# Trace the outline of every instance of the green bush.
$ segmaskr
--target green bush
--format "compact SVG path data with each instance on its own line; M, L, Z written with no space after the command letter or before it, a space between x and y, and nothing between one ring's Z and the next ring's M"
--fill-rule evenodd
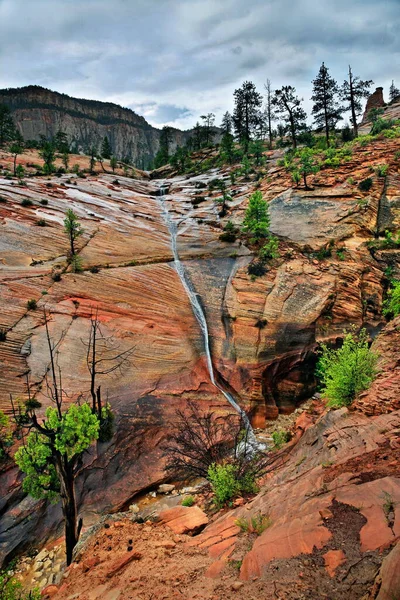
M41 596L39 589L37 588L30 592L24 592L23 590L22 583L13 576L13 567L15 567L15 563L11 563L7 569L0 571L0 596L1 600L40 600Z
M12 444L12 431L9 418L4 412L0 410L0 461L6 457L8 453L8 449ZM1 585L0 590L1 592Z
M387 294L387 297L384 302L383 307L383 314L389 318L393 318L400 315L400 280L393 280Z
M395 124L395 120L393 119L386 119L378 118L373 124L371 131L371 135L376 135L380 133L385 130L391 129Z
M182 500L181 505L183 506L190 507L194 505L195 504L195 500L193 496L187 496Z
M279 257L279 251L278 253L279 244L279 240L275 237L270 237L266 244L261 248L259 252L259 256L260 260L265 261Z
M48 200L46 199L42 199L41 201L40 199L40 204L44 205L45 206L49 205L48 204Z
M47 223L45 219L39 219L36 224L37 224L37 226L43 227L47 226Z
M29 207L33 206L33 202L29 199L28 198L24 198L21 203L22 206L25 207Z
M388 173L389 165L385 164L380 164L382 165L377 165L375 169L376 174L380 177L385 177Z
M27 302L27 309L30 310L35 310L37 307L37 301L34 299L29 299Z
M283 430L277 430L273 432L272 432L271 436L273 440L275 448L279 449L291 439L291 435L290 432Z
M260 513L248 519L243 517L236 520L235 523L243 532L248 533L254 533L260 536L267 528L271 526L272 522L269 516L263 515Z
M317 365L317 372L322 384L322 394L328 398L328 406L336 408L350 405L356 396L362 391L368 388L376 376L376 367L378 356L369 349L367 331L362 329L358 335L353 331L346 334L342 345L338 350L328 348L325 344L321 344L321 353Z
M259 277L264 275L267 271L267 270L263 261L258 260L253 262L249 264L247 270L248 274L255 277Z
M208 470L208 477L215 495L215 499L217 506L221 507L236 497L240 494L240 485L236 477L236 470L234 465L229 464L225 465L219 464L212 464Z
M239 477L238 468L232 464L217 464L213 463L208 470L208 480L210 481L215 497L215 503L219 508L230 502L242 493L255 493L257 490L254 473L248 472Z
M236 240L236 234L230 231L224 231L219 237L220 240L224 242L230 243L234 243Z
M358 188L359 186L360 191L364 191L366 192L370 190L373 184L373 182L372 178L368 177L360 182Z

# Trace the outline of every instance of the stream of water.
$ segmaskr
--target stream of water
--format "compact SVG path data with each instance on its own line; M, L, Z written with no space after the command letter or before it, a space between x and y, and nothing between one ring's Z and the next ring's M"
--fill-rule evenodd
M164 220L170 235L171 247L174 260L174 266L189 299L192 307L193 312L201 328L209 375L212 383L225 397L234 409L241 417L248 433L248 439L250 443L258 445L249 420L246 414L235 401L231 394L222 388L215 378L210 345L210 341L207 322L204 311L197 295L187 275L185 268L180 259L177 247L177 241L178 229L176 224L170 214L166 202L166 187L161 185L159 189L159 194L158 198L160 203Z

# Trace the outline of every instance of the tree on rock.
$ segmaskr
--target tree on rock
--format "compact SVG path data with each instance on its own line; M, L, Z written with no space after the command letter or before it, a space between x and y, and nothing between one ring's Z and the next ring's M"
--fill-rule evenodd
M215 114L213 113L209 113L200 117L203 122L203 126L204 144L209 147L212 143L213 136L212 131L215 121Z
M399 100L400 100L400 91L395 85L394 81L393 79L390 87L389 90L389 98L390 102L394 102L396 99Z
M306 147L299 152L298 161L297 167L300 174L303 178L304 184L305 189L309 189L307 183L307 176L313 174L317 173L320 169L319 164L310 148Z
M321 345L321 354L317 367L317 373L322 383L322 392L328 399L329 407L349 406L358 394L369 387L376 375L376 367L378 356L369 348L367 331L363 328L358 335L355 329L347 333L344 338L342 346L337 350L329 348L324 344Z
M56 134L54 141L54 145L55 145L57 151L61 154L69 153L69 145L67 133L59 129Z
M24 142L21 134L18 132L16 135L16 140L11 145L9 149L10 153L13 155L14 159L13 164L13 169L14 175L16 178L17 174L17 156L23 153L24 147Z
M110 160L110 165L113 172L114 173L118 163L116 157L114 156L112 156Z
M301 105L302 100L296 96L296 89L291 86L282 86L281 90L275 90L274 96L272 100L272 104L275 108L278 115L281 115L291 134L293 147L297 149L297 138L299 133L306 128L305 120L306 118L306 114Z
M355 138L358 136L358 130L357 119L362 113L362 108L361 99L369 97L369 90L374 81L370 80L363 81L358 76L354 76L349 65L348 79L342 84L340 92L341 98L346 104L344 108L347 111L351 111L351 115L350 119L353 129Z
M101 154L102 158L106 159L110 159L112 154L112 150L110 142L107 136L105 136L102 143L101 150Z
M49 370L46 376L47 389L54 406L48 407L44 417L37 417L36 410L42 405L31 396L26 403L25 411L17 410L13 405L15 419L20 427L29 429L29 433L22 446L15 454L15 460L20 469L26 474L23 483L23 490L36 499L46 498L53 502L61 498L65 527L65 536L67 565L71 564L74 549L79 539L82 523L78 518L75 488L75 479L81 465L83 454L98 437L99 431L99 422L88 403L72 404L64 411L64 401L60 369L57 364L58 343L54 343L49 334L47 315L45 313L45 324L50 360Z
M43 159L44 163L44 172L47 174L51 174L55 168L54 164L55 156L55 146L53 142L42 138L41 143L41 147L39 151L39 156Z
M263 199L261 191L257 190L250 196L248 208L246 210L245 217L243 221L243 231L248 234L252 235L256 239L264 238L268 236L269 232L270 221L268 213L268 207L267 202Z
M70 245L70 251L72 257L76 254L75 243L76 239L82 235L84 231L79 222L77 216L72 209L68 209L66 213L66 217L64 220L64 230L68 237Z
M236 89L234 93L235 106L233 116L234 127L237 138L247 152L248 146L254 132L259 124L260 118L260 108L262 104L262 95L257 92L255 84L249 81L245 81L240 88Z
M0 147L3 147L5 143L13 140L15 136L15 128L14 124L9 107L4 104L0 104Z
M337 99L339 92L339 87L336 81L329 75L328 69L323 62L316 78L313 82L313 93L311 100L314 102L312 110L314 117L314 122L318 130L325 130L327 146L329 147L329 136L330 132L334 131L338 121L342 119L343 108L339 103Z

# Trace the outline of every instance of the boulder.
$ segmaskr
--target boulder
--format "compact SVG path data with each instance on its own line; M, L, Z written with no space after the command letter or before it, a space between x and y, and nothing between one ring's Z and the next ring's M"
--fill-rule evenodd
M161 484L158 488L157 492L161 494L166 494L170 493L175 489L175 485L171 484Z
M162 511L159 516L161 522L165 524L177 534L188 534L192 535L196 533L206 526L208 522L208 517L199 507L195 506L191 507L177 506L172 508Z

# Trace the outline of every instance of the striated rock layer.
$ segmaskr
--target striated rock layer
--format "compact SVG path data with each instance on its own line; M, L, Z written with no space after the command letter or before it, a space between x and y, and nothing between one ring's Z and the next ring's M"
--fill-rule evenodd
M223 413L232 409L222 394L211 384L205 358L204 340L185 290L171 262L170 236L157 196L161 180L137 180L105 174L81 179L70 175L57 178L29 178L23 187L8 179L0 179L1 266L0 271L0 328L6 332L6 340L0 343L0 408L10 412L9 396L26 398L26 372L44 407L50 402L45 393L44 377L48 362L42 309L51 313L50 330L55 341L62 337L59 357L67 399L88 393L89 383L85 357L90 315L97 309L104 333L114 339L119 350L134 349L133 356L122 372L99 381L116 414L116 433L110 444L99 444L85 456L86 466L78 479L79 501L86 524L96 520L98 513L124 509L136 493L164 480L162 450L176 407L183 409L190 398ZM315 350L319 341L341 339L344 327L365 325L374 337L384 324L381 312L387 266L397 273L399 250L368 251L367 242L387 228L395 230L399 227L400 182L395 154L400 145L397 139L379 141L364 147L355 145L351 159L335 170L325 170L309 180L313 190L292 190L290 178L271 154L267 176L259 185L270 206L271 230L280 239L280 258L270 263L266 274L254 280L246 273L251 254L239 240L230 245L219 240L221 229L228 219L241 224L253 183L240 181L231 188L233 198L227 217L219 218L218 192L208 192L206 183L214 177L228 177L228 170L190 178L178 177L169 180L165 203L177 230L177 249L206 314L216 377L250 415L254 425L265 426L265 419L293 411L297 404L314 393ZM34 540L38 543L60 524L60 509L26 499L20 490L20 477L12 466L2 475L0 548L3 558ZM69 206L77 213L85 233L76 241L84 272L73 274L66 262L68 247L62 221ZM371 174L371 166L388 162L390 175L386 179L374 176L370 192L360 193L357 183ZM27 310L29 299L37 300L37 310ZM30 199L32 206L21 206L24 199Z

